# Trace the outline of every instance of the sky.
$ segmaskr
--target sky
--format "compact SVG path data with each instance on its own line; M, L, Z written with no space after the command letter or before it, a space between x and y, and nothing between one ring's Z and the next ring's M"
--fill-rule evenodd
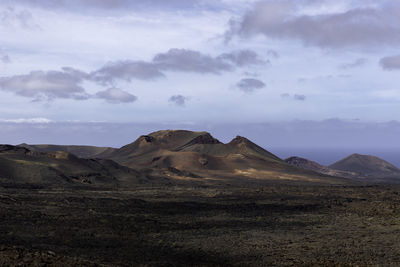
M400 90L399 86L400 60L400 2L396 0L263 0L139 0L1 0L0 5L0 104L0 134L7 137L2 142L17 143L24 140L13 137L7 125L12 125L27 132L32 126L67 125L71 130L78 125L90 128L95 123L107 125L110 134L97 142L79 142L109 145L119 145L129 139L114 140L120 135L110 132L114 125L137 125L136 130L181 126L190 129L213 125L222 140L236 134L219 130L218 125L235 125L241 129L246 129L248 125L281 125L284 129L311 122L324 128L319 132L301 131L296 138L304 144L320 147L327 144L320 140L314 144L312 136L323 135L339 121L357 128L368 125L370 140L357 146L377 147L385 136L381 129L383 124L393 126L400 117ZM55 135L50 131L41 135L33 135L25 141L36 143L47 140L62 143L75 141L62 134ZM352 127L342 129L349 134L332 136L335 146L343 147L349 144L342 139L355 135ZM283 147L286 139L277 135L270 145ZM400 146L386 141L383 147ZM394 135L398 129L388 128ZM263 129L257 136L267 135ZM269 135L261 143L267 144ZM250 136L255 133L247 131Z

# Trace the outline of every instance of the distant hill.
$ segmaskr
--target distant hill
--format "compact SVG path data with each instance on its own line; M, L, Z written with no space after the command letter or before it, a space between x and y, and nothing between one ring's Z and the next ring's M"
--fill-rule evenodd
M371 182L400 182L400 169L384 160L377 157L368 155L353 154L329 166L324 166L312 161L298 157L291 157L286 159L285 162L294 166L305 169L332 176L348 178L355 180L361 180Z
M132 143L122 147L110 154L109 158L125 166L137 169L146 168L157 170L171 178L181 179L194 177L177 177L176 172L170 172L171 169L190 173L194 176L204 177L203 181L236 181L255 182L265 180L276 180L305 181L321 183L343 183L343 180L339 180L311 171L301 169L288 164L276 156L245 138L238 136L225 145L206 132L196 132L181 130L165 130L142 136Z
M386 161L377 157L369 155L353 154L329 166L329 168L345 171L354 172L358 173L362 176L368 177L383 178L397 177L400 178L400 169Z
M290 157L284 160L287 162L287 163L298 167L303 169L310 170L320 173L332 176L350 178L356 178L360 175L358 173L349 171L338 170L328 167L322 165L316 162L303 158L293 156L295 157Z
M136 171L120 165L111 160L97 159L85 159L79 158L69 152L60 151L48 153L42 152L32 151L24 147L13 146L9 145L0 145L0 181L2 185L35 185L57 187L86 185L113 188L122 185L139 183L145 179L142 174Z
M83 158L105 158L117 149L108 147L84 146L74 145L50 145L46 144L32 145L23 143L17 146L24 147L32 151L43 152L50 152L63 151L71 153L78 157Z

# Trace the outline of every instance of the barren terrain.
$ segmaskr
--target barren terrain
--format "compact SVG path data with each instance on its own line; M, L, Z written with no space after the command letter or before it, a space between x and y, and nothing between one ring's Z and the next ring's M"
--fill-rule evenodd
M400 265L400 186L324 186L273 184L261 187L245 188L194 187L137 188L127 191L72 190L8 188L0 187L0 265L21 266L25 265L48 266L70 265L91 266L216 266L220 265L241 266L308 266L312 265L355 266Z

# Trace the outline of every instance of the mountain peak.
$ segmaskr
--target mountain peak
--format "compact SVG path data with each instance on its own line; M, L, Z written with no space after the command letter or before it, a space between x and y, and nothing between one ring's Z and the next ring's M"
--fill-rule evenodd
M287 163L304 169L312 170L318 172L323 173L327 172L328 168L316 162L303 158L295 156L293 156L283 160Z
M236 136L235 138L231 140L228 144L232 145L236 145L244 143L252 143L251 141L244 137L240 136Z

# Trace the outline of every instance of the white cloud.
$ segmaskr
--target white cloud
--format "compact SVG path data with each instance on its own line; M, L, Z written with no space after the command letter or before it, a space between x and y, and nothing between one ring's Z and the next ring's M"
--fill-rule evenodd
M84 88L80 86L84 78L84 74L69 68L64 68L63 71L33 71L25 75L19 75L8 77L4 77L0 78L0 90L12 92L20 96L32 98L36 101L47 100L52 100L58 98L82 100L88 99L89 97Z
M17 119L0 119L0 122L15 123L25 123L40 124L44 124L53 122L52 120L45 118L21 118Z

